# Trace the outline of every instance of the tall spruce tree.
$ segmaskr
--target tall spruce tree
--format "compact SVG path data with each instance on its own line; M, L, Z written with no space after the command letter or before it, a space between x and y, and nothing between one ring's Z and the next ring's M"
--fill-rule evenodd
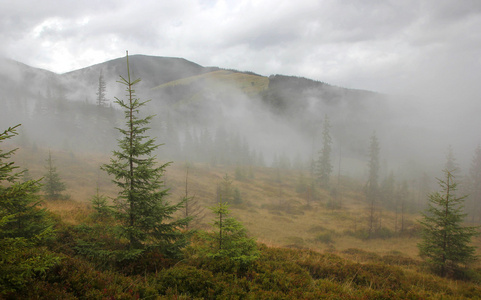
M45 175L44 185L44 189L47 199L54 200L58 200L62 198L62 192L66 189L65 185L61 180L53 161L50 150L49 152L46 166L47 172Z
M99 75L99 79L97 91L96 93L97 97L96 102L97 106L104 106L107 104L107 100L105 96L106 92L106 84L103 77L102 70L101 70Z
M326 114L323 125L322 140L323 146L319 153L319 158L317 166L318 179L321 187L326 188L328 187L330 176L332 172L333 168L331 161L331 155L332 147L331 149L332 139L330 135L330 131L331 125L330 125L328 116Z
M441 192L434 192L429 197L429 208L422 214L423 218L420 222L422 229L422 240L418 245L421 257L424 257L433 271L442 276L446 276L451 274L459 268L459 264L466 264L475 259L475 247L470 245L471 238L477 234L476 227L464 227L462 224L466 215L463 211L463 207L464 197L457 197L455 194L457 188L457 184L454 179L454 175L448 170L444 170L445 180L437 179L441 188Z
M127 239L128 247L124 253L126 258L134 258L146 250L156 249L165 255L172 257L180 256L180 251L187 243L187 238L181 230L188 224L189 218L173 219L173 214L184 206L184 202L172 205L165 198L168 193L162 178L166 168L170 163L166 163L159 166L155 162L156 157L152 154L160 145L156 144L154 139L147 136L148 125L154 116L140 117L140 110L149 101L142 101L136 97L134 87L141 79L132 80L130 76L129 60L127 51L127 78L120 76L120 83L126 87L126 101L116 98L116 102L124 111L126 122L124 128L118 128L122 138L118 140L119 150L114 151L109 164L105 164L101 168L116 178L112 181L121 189L114 203L115 215L121 225L119 229L120 236Z

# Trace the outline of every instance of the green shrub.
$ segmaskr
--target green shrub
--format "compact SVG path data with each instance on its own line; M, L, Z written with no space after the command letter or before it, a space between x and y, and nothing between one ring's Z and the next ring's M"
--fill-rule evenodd
M325 244L329 244L333 243L333 233L331 232L326 232L319 234L315 237L315 241L320 242Z
M124 274L131 275L143 275L147 273L156 273L161 270L169 268L175 265L178 261L178 259L168 257L156 248L155 248L147 251L143 251L139 256L132 260L122 261L117 262L117 270Z
M142 277L132 276L127 277L117 272L109 271L102 272L95 269L92 264L81 259L71 258L68 257L63 259L61 263L52 269L46 274L44 288L50 286L54 289L60 286L64 289L65 293L81 299L130 299L154 297L158 294L155 289L149 285L146 279ZM37 298L46 298L39 294Z
M255 284L255 289L267 290L271 291L280 292L286 294L293 290L299 289L305 291L310 290L312 285L312 278L306 270L294 262L288 261L262 261L257 263L252 267L253 273L253 281Z
M8 295L24 289L32 283L37 277L43 277L48 270L56 265L60 260L58 256L42 247L35 248L35 244L24 238L5 238L0 240L0 299L2 295Z
M236 274L226 274L220 273L216 275L215 293L215 297L211 299L246 299L248 294L251 290L251 282L244 277L237 276Z
M203 270L190 266L178 266L172 268L163 270L156 276L155 281L156 286L161 294L166 294L169 289L178 293L192 297L211 298L214 296L215 288L213 274L207 270Z

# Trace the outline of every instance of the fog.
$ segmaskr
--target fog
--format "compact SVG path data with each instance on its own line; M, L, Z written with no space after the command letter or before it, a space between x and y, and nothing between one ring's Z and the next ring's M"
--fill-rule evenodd
M1 61L0 125L4 127L21 122L25 142L46 147L58 147L75 151L109 151L115 147L116 130L112 128L123 124L122 115L113 102L115 97L124 98L123 87L116 82L125 71L125 61L117 59L129 48L132 52L165 57L132 56L132 74L143 79L137 90L141 99L151 99L146 111L158 115L153 121L151 134L162 144L159 158L210 162L220 148L230 153L222 163L237 164L236 157L255 157L269 167L281 156L293 161L300 157L307 165L321 148L321 127L325 115L330 118L334 162L342 155L341 173L362 178L366 171L369 138L374 132L379 139L384 172L393 171L405 177L417 177L422 171L434 176L443 168L448 145L452 145L460 169L466 173L475 148L481 141L478 133L481 87L478 82L481 66L479 55L480 41L481 5L475 1L405 1L401 2L317 1L278 2L270 1L177 1L169 3L150 1L67 4L52 0L35 9L26 1L0 3L1 55L28 64L23 66L8 60ZM264 77L236 79L228 75L205 77L200 75L222 70L218 68L231 68L259 73ZM105 77L106 95L113 107L95 107L96 92L100 71ZM248 86L261 78L268 86Z
M380 143L383 175L393 171L401 178L416 178L426 172L435 176L443 169L448 145L452 145L456 159L462 171L467 172L475 148L480 142L476 128L481 125L476 115L480 105L474 100L477 92L466 84L458 92L452 90L454 83L410 91L405 94L383 94L334 86L330 84L303 78L277 75L268 77L269 86L260 86L268 79L252 73L248 74L214 68L206 68L184 60L133 55L130 60L133 76L143 79L135 90L141 100L150 100L143 114L155 114L149 134L163 144L158 154L160 160L196 161L214 164L261 164L274 168L280 159L288 160L290 166L307 170L312 160L317 159L321 144L322 122L326 116L330 119L334 167L341 158L341 174L361 178L366 174L370 136L375 133ZM20 123L24 124L22 131L24 145L59 148L70 151L84 151L108 153L116 147L117 132L114 128L124 123L121 111L112 101L116 98L125 99L124 86L118 83L119 75L125 76L125 57L65 74L57 74L3 59L1 68L2 86L0 126L4 128ZM100 71L104 77L109 107L98 107L95 102Z

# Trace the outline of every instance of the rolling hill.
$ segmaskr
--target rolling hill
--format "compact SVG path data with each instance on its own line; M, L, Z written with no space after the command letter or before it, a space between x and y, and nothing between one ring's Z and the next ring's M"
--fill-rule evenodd
M204 152L214 153L220 147L235 148L244 143L245 152L259 156L269 165L278 157L283 156L292 161L300 156L305 163L313 158L320 146L320 127L326 115L330 119L334 149L342 150L344 162L344 173L362 177L369 136L375 132L380 138L389 168L402 168L401 173L410 174L414 171L405 167L407 161L414 161L427 170L438 169L436 160L443 156L433 157L429 152L439 144L426 144L427 136L433 141L438 141L438 133L411 120L418 117L411 111L407 112L402 99L369 91L357 90L333 86L326 83L298 77L281 75L262 76L251 72L242 72L214 67L205 67L181 58L134 55L129 57L133 77L143 79L135 91L141 100L150 100L149 113L157 115L152 125L153 135L166 145L163 156L172 159L207 161L211 159ZM93 151L106 151L115 145L115 130L109 130L122 123L122 116L114 103L115 98L122 98L124 94L123 87L116 81L126 73L125 58L119 58L82 69L60 74L30 67L15 61L3 60L0 104L3 108L0 112L0 126L4 127L19 123L25 124L22 129L28 142L47 147ZM100 73L106 85L106 97L109 101L108 107L95 106ZM248 155L230 153L229 163L236 164L235 157ZM212 150L204 145L210 143ZM420 144L415 148L410 146L414 144ZM418 148L427 149L420 152Z

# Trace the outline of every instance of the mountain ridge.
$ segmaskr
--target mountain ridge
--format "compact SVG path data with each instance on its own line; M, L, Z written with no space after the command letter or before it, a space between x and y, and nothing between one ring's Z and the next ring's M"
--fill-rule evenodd
M158 136L168 149L166 156L172 159L185 159L204 150L183 153L182 148L187 148L191 138L195 145L199 139L202 131L213 139L219 136L234 136L240 140L245 139L251 150L263 153L268 162L284 154L292 159L297 156L306 158L314 155L313 148L319 147L320 128L325 116L329 117L332 127L333 147L343 147L343 156L349 156L359 161L365 158L368 138L375 130L379 136L390 138L393 132L402 132L406 116L398 113L389 96L371 91L338 87L324 82L302 77L276 74L268 77L249 72L202 66L182 58L141 55L131 55L129 59L132 78L141 78L141 82L136 87L137 96L144 100L150 100L148 113L156 115L152 135ZM105 151L115 146L115 132L102 128L116 128L123 120L113 100L125 96L124 87L118 84L119 76L126 76L125 57L121 57L77 70L59 74L41 69L10 63L10 68L1 70L0 75L7 79L0 84L4 93L0 98L0 127L24 122L27 134L46 147L64 145L73 148ZM112 109L101 109L95 106L101 71L106 85L105 93ZM402 152L403 144L408 144L406 135L395 138L390 154ZM415 128L411 129L417 132L423 132Z
M135 75L141 67L136 67L137 63L141 63L144 66L154 62L151 66L153 68L163 67L159 62L166 62L172 66L176 64L184 66L189 65L191 66L192 70L198 70L196 75L194 71L190 76L193 76L221 70L244 74L253 75L270 79L277 77L281 77L299 80L309 81L318 84L328 85L328 86L357 91L364 91L379 94L378 92L362 89L357 89L346 87L333 85L322 81L301 76L285 74L271 74L267 76L256 73L252 71L243 71L232 69L223 68L220 66L203 66L197 63L181 57L175 57L161 56L138 54L129 55L130 68ZM46 72L54 76L63 77L71 77L78 73L86 73L93 70L97 71L103 68L117 71L116 72L114 78L125 72L125 56L124 56L97 63L77 69L61 73L54 72L44 68L31 66L20 61L8 58L0 58L0 60L7 61L21 65L25 69L33 69L42 72ZM144 72L144 76L137 75L144 81L149 79L149 72ZM172 81L181 79L186 77L179 77L177 78L159 83L156 85L161 85Z

